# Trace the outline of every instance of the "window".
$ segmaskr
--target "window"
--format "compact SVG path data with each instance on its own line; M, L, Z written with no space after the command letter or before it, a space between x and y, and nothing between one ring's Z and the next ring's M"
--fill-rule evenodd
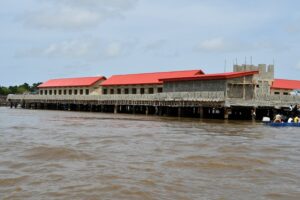
M107 89L103 89L103 94L107 94Z
M80 89L80 95L83 95L83 89Z
M69 95L72 95L72 90L70 89L69 91Z
M132 88L132 94L136 94L137 93L137 89L136 88Z
M59 95L62 95L62 90L59 90Z
M49 95L52 95L52 90L49 90Z
M67 90L64 90L64 95L68 94L67 93Z
M89 89L86 89L85 92L86 95L89 95Z
M121 89L117 89L117 94L121 94Z
M289 95L289 93L288 92L284 92L283 95Z
M74 95L77 95L78 94L78 90L76 88L74 91Z
M129 89L127 88L125 88L125 94L129 94Z
M45 89L45 95L49 94L48 93L47 89L46 91Z
M40 95L43 95L43 90L40 90Z
M274 92L275 95L279 95L281 93L279 92Z
M54 90L54 95L57 95L57 90Z
M140 94L144 94L145 93L145 89L143 88L140 89Z
M114 89L110 89L110 94L114 94Z
M261 85L256 85L257 88L261 87L259 86Z
M158 93L162 93L163 92L163 88L158 88L157 91Z
M149 94L153 94L154 93L154 89L153 88L149 88L148 91Z

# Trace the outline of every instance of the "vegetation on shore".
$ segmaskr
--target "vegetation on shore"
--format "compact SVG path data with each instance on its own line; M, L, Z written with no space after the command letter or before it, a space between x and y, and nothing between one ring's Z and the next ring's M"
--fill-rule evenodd
M31 93L35 93L37 90L37 86L41 84L42 83L34 83L31 85L27 84L29 83L25 83L21 85L10 86L8 87L0 86L0 95L5 95L5 96L9 94L18 94Z

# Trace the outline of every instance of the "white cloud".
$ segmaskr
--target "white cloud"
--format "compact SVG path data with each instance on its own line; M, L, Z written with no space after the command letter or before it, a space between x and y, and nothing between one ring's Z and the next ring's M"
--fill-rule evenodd
M299 61L294 68L297 69L299 69L300 71L300 61Z
M205 40L203 42L198 45L198 49L200 49L210 51L221 51L225 50L225 46L226 46L223 38L215 38L211 39Z
M174 56L178 57L179 55L179 53L176 47L172 47L172 46L168 40L164 39L160 39L158 40L154 40L149 42L142 46L142 48L144 51L144 52L152 54L153 56L168 57L174 57Z
M88 56L96 47L92 41L78 40L71 40L67 41L64 41L60 43L55 43L49 44L46 48L42 49L39 50L40 54L45 56L52 57L81 57Z
M257 41L253 42L249 41L245 42L242 41L237 38L235 40L225 39L222 37L217 37L213 38L204 40L197 44L194 48L195 51L205 52L222 53L234 52L235 53L254 51L269 51L274 52L285 51L289 49L289 45L283 44L285 43L277 44L276 43L269 41L266 40L262 41Z
M36 11L29 12L23 15L21 20L24 21L25 25L32 27L51 29L74 30L80 30L84 28L90 27L94 27L98 25L104 21L111 18L117 18L122 17L125 11L132 9L137 2L137 0L88 0L90 1L82 0L48 0L48 5Z
M195 50L197 51L212 52L230 52L237 51L243 49L248 49L253 47L246 46L240 42L227 40L221 37L215 37L217 38L213 38L205 40L204 40L195 46Z
M158 50L162 48L166 45L167 41L164 39L159 39L161 40L157 40L147 43L149 44L146 44L144 48L146 52L147 51L154 51Z
M109 44L108 45L104 50L103 52L106 57L117 57L122 54L122 47L121 43L115 42L113 42Z
M37 48L28 49L21 52L15 56L22 57L38 57L55 58L59 58L73 60L81 60L86 61L102 59L110 59L123 56L130 53L136 44L135 41L124 42L118 41L107 41L103 39L90 38L88 39L77 39L67 40L59 42L53 43Z
M101 13L100 14L92 12L86 10L64 7L59 9L51 11L41 11L32 13L27 15L24 20L25 20L26 25L43 28L52 29L76 29L88 27L95 25L96 25L101 22L107 17L105 14Z
M130 9L135 6L138 1L139 0L49 0L56 3L60 3L64 4L68 6L77 7L82 7L96 9L103 8L107 8L115 10L117 9L121 10L125 10Z
M57 58L75 58L73 59L87 57L92 56L90 55L96 48L95 43L92 42L92 40L78 40L72 39L74 40L67 40L59 42L46 44L46 45L23 50L18 52L16 56L19 57L38 57Z

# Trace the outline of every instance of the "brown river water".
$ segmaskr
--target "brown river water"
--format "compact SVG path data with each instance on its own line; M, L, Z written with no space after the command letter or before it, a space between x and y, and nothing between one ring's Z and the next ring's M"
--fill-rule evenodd
M171 118L140 115L128 115L58 111L31 110L0 108L0 199L18 200L63 199L81 200L116 199L158 199L205 199L227 200L244 199L248 200L259 199L279 200L284 199L300 200L300 128L273 128L257 123L238 121L225 121Z

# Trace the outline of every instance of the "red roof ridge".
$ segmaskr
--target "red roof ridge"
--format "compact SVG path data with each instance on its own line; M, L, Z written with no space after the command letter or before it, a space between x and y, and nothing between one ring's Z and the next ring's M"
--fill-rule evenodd
M289 81L300 81L300 80L288 79L280 78L276 78L272 81L277 81L275 80L282 81L280 80Z
M88 76L84 77L74 77L60 78L49 79L48 81L51 80L57 80L72 79L77 79L92 78L107 78L104 76Z
M203 74L192 76L179 77L173 78L163 78L159 80L162 81L168 81L185 80L195 80L201 78L208 78L206 79L213 78L211 79L216 78L232 78L239 77L239 75L250 75L259 73L259 71L255 70L253 70L251 71L232 72L217 73L207 74Z
M90 86L103 79L103 80L107 80L105 76L92 76L90 77L85 77L67 78L62 78L50 79L47 81L39 85L38 88L42 88L57 87L73 87L86 86Z
M181 70L175 71L177 70L171 71L165 71L149 72L135 73L127 74L123 74L113 75L110 77L115 76L121 76L136 75L147 75L152 74L167 73L174 73L187 72L198 71L204 73L202 74L206 74L200 69L199 70L195 69L197 70Z
M162 82L158 80L161 78L167 78L183 76L193 76L205 73L200 69L196 69L198 70L186 70L174 71L154 72L145 73L127 74L113 75L101 84L103 86L124 85L139 85L162 84Z

